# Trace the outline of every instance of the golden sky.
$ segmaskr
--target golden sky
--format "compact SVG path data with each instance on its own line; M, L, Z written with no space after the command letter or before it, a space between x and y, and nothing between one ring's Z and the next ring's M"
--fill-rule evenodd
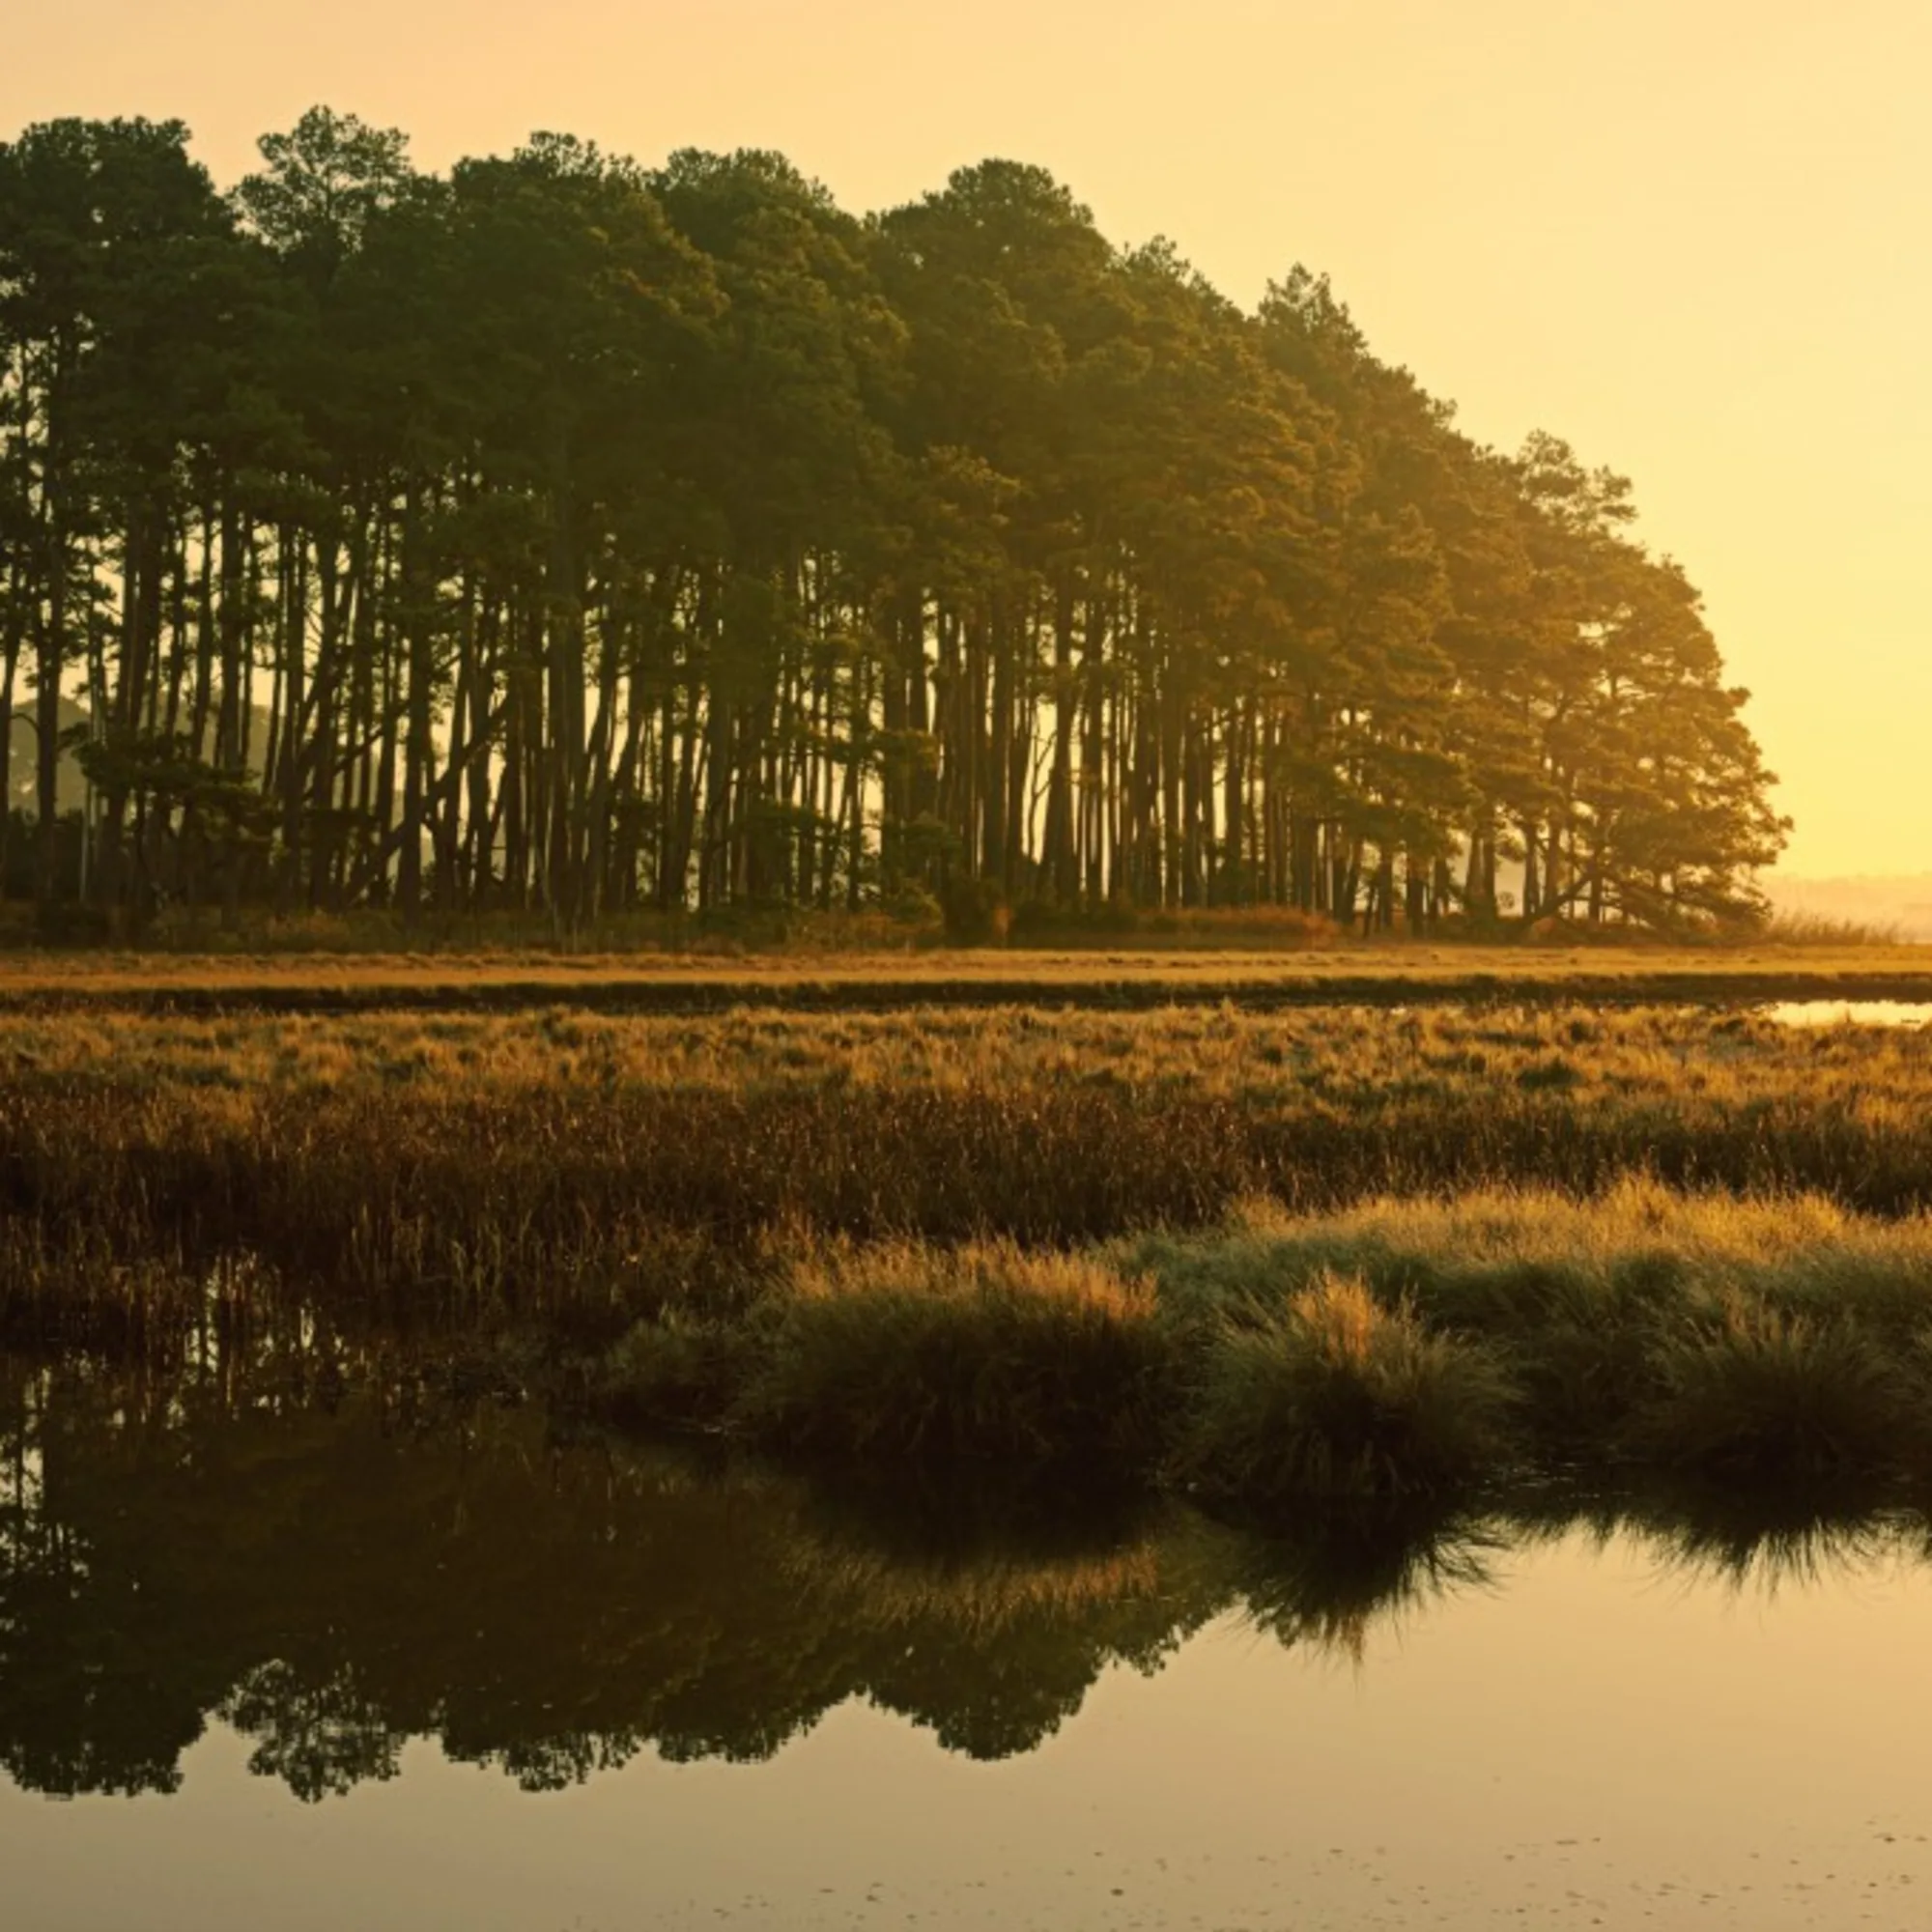
M1932 0L21 0L3 35L0 136L62 114L182 117L224 185L252 163L254 140L318 101L411 131L419 165L507 148L540 127L581 134L649 163L675 147L778 147L854 210L900 203L993 154L1044 163L1075 190L1117 242L1166 234L1225 292L1246 303L1298 259L1329 273L1377 350L1459 405L1465 429L1504 447L1544 426L1634 478L1648 541L1681 558L1706 593L1711 617L1799 829L1783 869L1809 874L1932 868Z

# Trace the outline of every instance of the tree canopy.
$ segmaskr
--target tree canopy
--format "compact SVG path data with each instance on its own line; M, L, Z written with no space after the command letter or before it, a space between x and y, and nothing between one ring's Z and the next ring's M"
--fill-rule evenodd
M405 136L320 108L261 143L261 170L221 195L174 123L53 121L0 146L0 761L30 693L38 737L35 890L44 906L80 894L135 926L161 895L227 907L544 908L568 924L626 907L943 905L964 925L998 905L1080 909L1271 903L1418 930L1450 913L1699 923L1746 912L1787 830L1690 582L1633 538L1629 484L1542 434L1512 457L1476 445L1407 372L1379 361L1323 278L1291 268L1253 315L1223 298L1165 242L1121 249L1044 170L987 160L906 208L856 218L774 153L678 154L652 170L556 133L435 178L412 169ZM93 805L80 838L60 836L58 763L78 735Z

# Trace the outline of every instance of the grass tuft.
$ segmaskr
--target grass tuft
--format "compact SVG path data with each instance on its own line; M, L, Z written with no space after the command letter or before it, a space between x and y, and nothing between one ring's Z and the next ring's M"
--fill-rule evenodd
M1634 1415L1629 1436L1644 1461L1669 1469L1756 1480L1839 1477L1907 1460L1924 1435L1923 1396L1894 1357L1849 1314L1797 1314L1731 1293L1709 1321L1678 1324L1659 1335L1654 1363L1658 1390Z
M751 1436L769 1445L838 1459L906 1459L1055 1464L1123 1480L1149 1468L1161 1451L1163 1395L1170 1382L1168 1343L1149 1291L1093 1260L1027 1253L998 1242L948 1251L899 1244L835 1254L801 1265L788 1289L760 1311L759 1359L735 1404L735 1421Z
M715 1430L723 1424L752 1363L752 1343L744 1324L673 1308L634 1325L599 1364L590 1394L597 1406L617 1423L664 1431Z
M1385 1309L1358 1277L1325 1273L1283 1302L1227 1315L1201 1366L1194 1416L1179 1456L1188 1478L1204 1491L1264 1504L1297 1495L1387 1496L1449 1492L1494 1474L1509 1460L1515 1390L1503 1366L1479 1343L1426 1331L1408 1304Z

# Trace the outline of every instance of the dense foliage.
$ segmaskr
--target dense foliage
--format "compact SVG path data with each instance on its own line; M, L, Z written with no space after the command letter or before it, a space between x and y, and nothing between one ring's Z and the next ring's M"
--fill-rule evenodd
M172 124L51 122L0 148L0 760L20 678L39 732L35 885L44 906L76 892L136 928L156 903L548 909L566 924L627 906L941 905L968 934L1013 908L1275 902L1385 925L1463 913L1704 922L1746 906L1784 830L1691 584L1631 539L1628 484L1542 436L1513 459L1474 446L1406 372L1378 361L1324 281L1296 268L1251 316L1217 295L1163 242L1122 251L1045 172L991 160L910 207L855 219L776 155L681 153L653 172L557 135L432 179L411 170L404 138L320 109L262 143L263 168L223 197ZM84 837L59 824L61 745L76 740L92 801Z

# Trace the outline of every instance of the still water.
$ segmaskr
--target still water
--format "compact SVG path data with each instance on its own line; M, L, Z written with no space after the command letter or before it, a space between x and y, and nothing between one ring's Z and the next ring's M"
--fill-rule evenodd
M789 1477L559 1435L532 1406L450 1400L383 1376L222 1374L145 1384L79 1370L0 1363L0 1925L15 1928L343 1928L915 1927L1922 1926L1932 1918L1932 1574L1920 1520L1740 1522L1690 1502L1528 1508L1484 1519L1322 1523L1260 1534L1174 1508L1049 1512L948 1493L835 1496Z
M1783 1024L1797 1026L1862 1025L1918 1029L1932 1023L1932 1003L1869 1000L1806 1000L1773 1004L1769 1010L1773 1018Z

